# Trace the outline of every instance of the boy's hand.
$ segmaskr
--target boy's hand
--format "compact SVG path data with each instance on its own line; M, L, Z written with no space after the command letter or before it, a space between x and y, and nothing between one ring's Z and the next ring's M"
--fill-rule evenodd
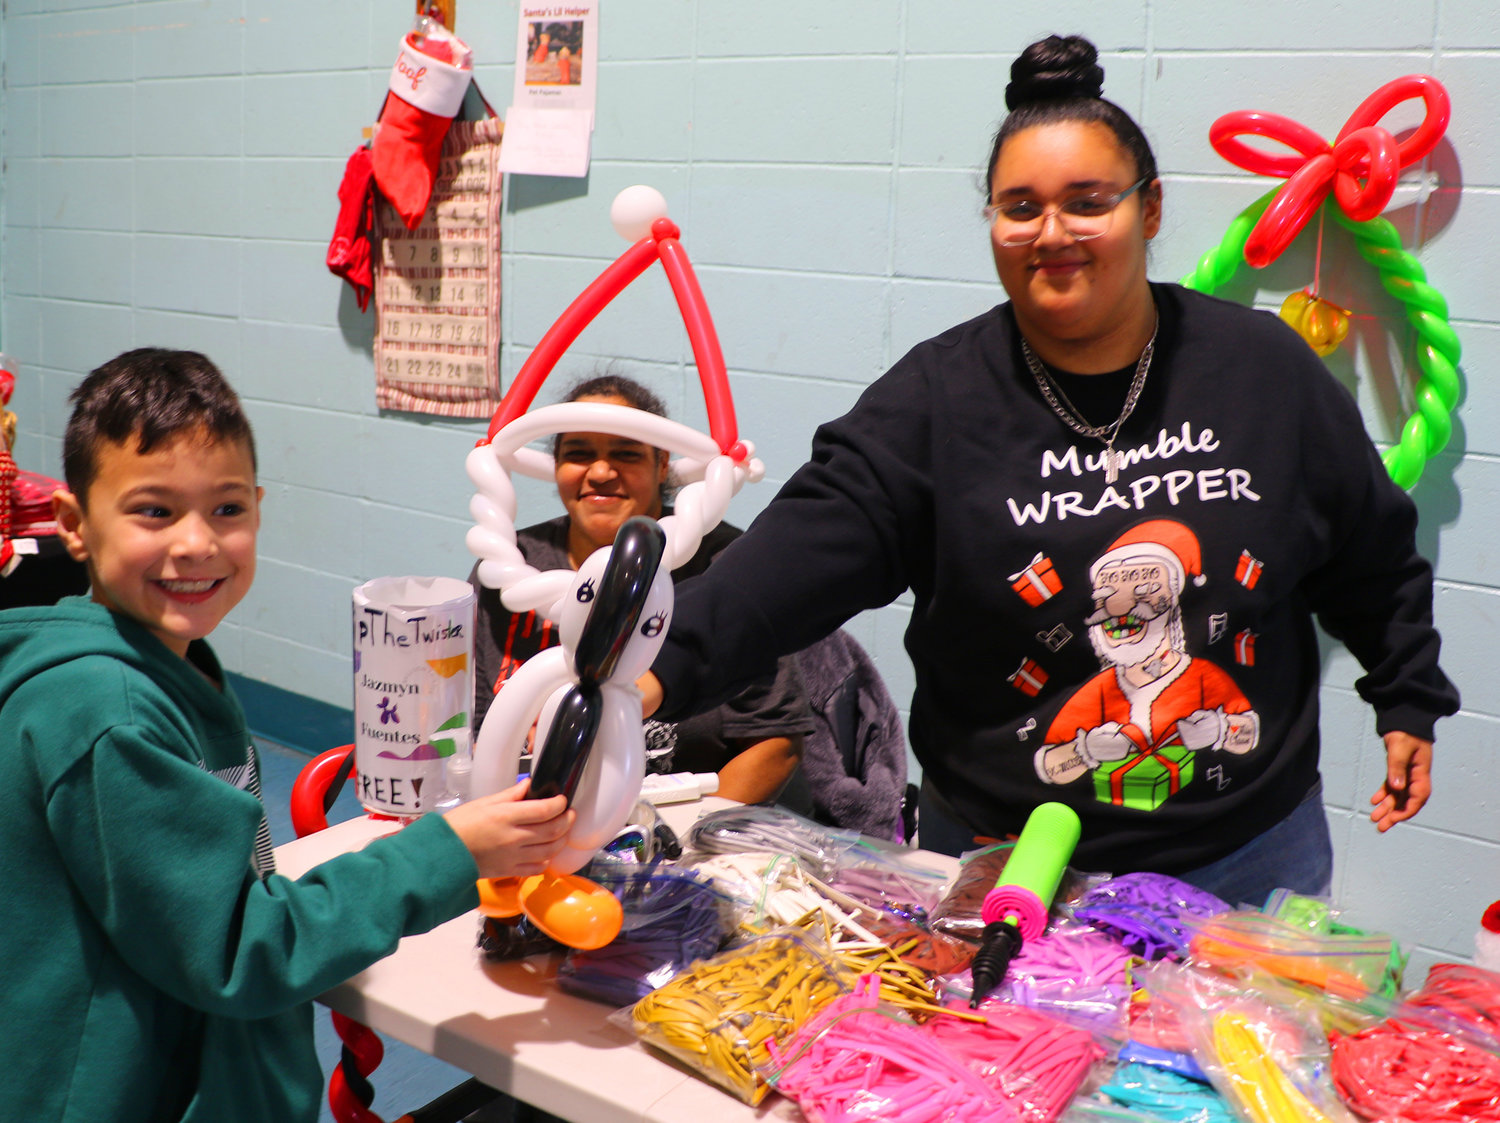
M562 794L536 801L524 799L530 781L522 781L509 789L462 804L445 814L445 819L473 855L481 878L522 877L543 873L549 861L562 847L575 819Z
M1432 743L1403 732L1392 732L1384 735L1387 754L1387 777L1381 788L1371 797L1372 811L1371 818L1380 832L1385 832L1397 823L1413 817L1424 806L1431 794Z

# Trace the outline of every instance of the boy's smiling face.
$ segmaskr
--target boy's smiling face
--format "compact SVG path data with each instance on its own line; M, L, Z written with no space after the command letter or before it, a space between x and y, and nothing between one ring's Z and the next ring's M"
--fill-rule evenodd
M178 655L185 655L190 641L207 636L248 591L254 577L261 488L257 487L250 450L242 440L213 440L202 430L183 432L140 454L135 436L124 445L102 440L95 451L97 471L82 505L70 491L58 491L54 497L61 538L72 556L88 565L93 600L142 624Z

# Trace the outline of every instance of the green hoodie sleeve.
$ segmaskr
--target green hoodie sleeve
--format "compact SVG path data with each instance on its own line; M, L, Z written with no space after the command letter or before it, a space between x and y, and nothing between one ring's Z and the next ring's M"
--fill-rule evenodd
M161 730L117 724L76 757L47 794L46 815L79 894L125 963L162 991L199 1010L239 1018L266 1017L313 997L393 951L401 936L427 930L477 904L475 864L463 844L439 816L428 816L358 852L331 860L295 881L276 875L259 880L248 862L263 809L255 796L234 788L162 745Z

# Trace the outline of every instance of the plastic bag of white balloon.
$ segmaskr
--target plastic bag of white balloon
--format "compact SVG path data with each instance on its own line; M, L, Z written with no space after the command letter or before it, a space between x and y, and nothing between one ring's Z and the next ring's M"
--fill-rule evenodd
M353 593L353 645L356 795L367 811L406 818L452 805L465 795L471 762L470 713L473 697L473 652L476 598L468 583L449 577L380 577L358 586Z

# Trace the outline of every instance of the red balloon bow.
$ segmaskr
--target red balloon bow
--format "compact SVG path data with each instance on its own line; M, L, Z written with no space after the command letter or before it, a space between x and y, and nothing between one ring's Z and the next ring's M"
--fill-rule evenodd
M1381 86L1354 111L1331 145L1311 129L1287 117L1259 111L1238 111L1221 116L1210 129L1210 142L1220 155L1248 171L1289 180L1261 215L1244 245L1245 262L1258 269L1269 264L1285 250L1332 189L1341 208L1353 221L1364 222L1377 217L1391 200L1400 171L1425 157L1442 137L1450 118L1450 100L1444 87L1430 75L1407 75ZM1377 124L1397 103L1419 97L1425 102L1425 118L1409 138L1401 142ZM1248 134L1264 136L1293 148L1298 155L1273 155L1245 144L1239 137Z

